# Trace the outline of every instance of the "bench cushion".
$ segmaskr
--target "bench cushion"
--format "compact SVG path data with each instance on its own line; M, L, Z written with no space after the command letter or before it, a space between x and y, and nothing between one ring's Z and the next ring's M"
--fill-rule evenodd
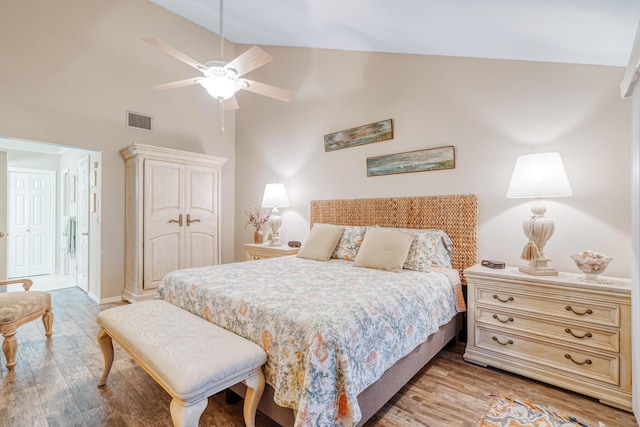
M98 314L97 320L110 336L123 346L140 364L151 370L150 374L174 397L186 402L200 399L220 391L247 378L247 373L260 368L266 361L266 354L260 346L163 300L153 300L120 306L105 310Z
M18 321L23 318L39 312L43 313L47 308L51 306L51 297L49 293L36 291L27 291L23 292L15 292L0 294L0 326L10 323Z

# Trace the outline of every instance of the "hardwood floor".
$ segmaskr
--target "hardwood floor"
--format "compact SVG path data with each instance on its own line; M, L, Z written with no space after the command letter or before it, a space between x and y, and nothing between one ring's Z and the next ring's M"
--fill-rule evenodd
M35 321L21 327L17 335L19 342L17 366L11 374L6 370L4 355L0 355L0 426L171 426L168 395L120 349L116 347L116 357L107 385L103 389L95 386L103 368L102 354L96 340L98 329L95 319L96 313L113 305L97 305L77 288L51 291L55 316L52 339L46 341L42 322ZM515 398L554 408L562 413L575 415L590 426L597 427L600 420L608 427L639 425L633 415L601 404L593 399L504 372L467 363L462 360L462 344L442 352L415 377L368 423L366 427L409 426L478 426L489 405L491 393L504 393ZM200 426L242 426L242 402L227 405L223 392L212 397L201 419ZM257 416L257 427L272 427L277 425L261 414Z

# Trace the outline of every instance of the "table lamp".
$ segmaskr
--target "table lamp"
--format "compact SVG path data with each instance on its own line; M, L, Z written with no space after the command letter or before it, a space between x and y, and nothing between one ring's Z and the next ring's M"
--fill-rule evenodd
M520 258L528 261L528 265L519 267L520 272L538 276L553 276L558 275L557 270L547 265L550 259L545 257L544 248L546 243L553 234L555 227L552 220L544 216L546 209L540 198L571 196L572 190L559 153L551 152L518 156L513 172L507 193L508 198L536 198L531 210L532 216L524 221L523 228L528 241Z
M289 207L289 202L284 184L274 183L266 184L262 203L262 207L268 208L271 207L272 209L268 222L273 235L272 239L269 244L271 246L281 246L281 243L279 239L279 230L283 221L279 215L278 207Z

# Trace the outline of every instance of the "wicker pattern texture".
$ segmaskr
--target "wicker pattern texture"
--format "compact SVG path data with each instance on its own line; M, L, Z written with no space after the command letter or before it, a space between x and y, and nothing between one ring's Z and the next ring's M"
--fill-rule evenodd
M478 198L475 194L451 195L383 198L326 200L312 200L310 210L310 225L317 223L325 223L343 225L377 225L387 227L426 229L434 228L444 230L453 241L452 266L459 271L464 282L463 270L477 263Z

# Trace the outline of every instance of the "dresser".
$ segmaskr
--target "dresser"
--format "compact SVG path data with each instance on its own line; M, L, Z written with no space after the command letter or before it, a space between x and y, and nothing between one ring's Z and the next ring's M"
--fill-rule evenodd
M597 398L602 403L628 411L632 411L631 390L631 280L619 278L604 278L614 282L609 284L581 281L581 274L561 273L557 276L534 276L519 272L517 268L493 269L476 265L464 271L467 280L468 336L464 359L473 363L502 369Z
M208 155L133 143L120 151L125 163L125 278L123 298L131 302L152 297L161 281L167 273L178 269L219 264L220 260L220 170L227 159Z
M278 257L292 255L299 253L299 248L290 247L286 245L276 246L270 246L267 244L244 244L247 260L255 260Z

